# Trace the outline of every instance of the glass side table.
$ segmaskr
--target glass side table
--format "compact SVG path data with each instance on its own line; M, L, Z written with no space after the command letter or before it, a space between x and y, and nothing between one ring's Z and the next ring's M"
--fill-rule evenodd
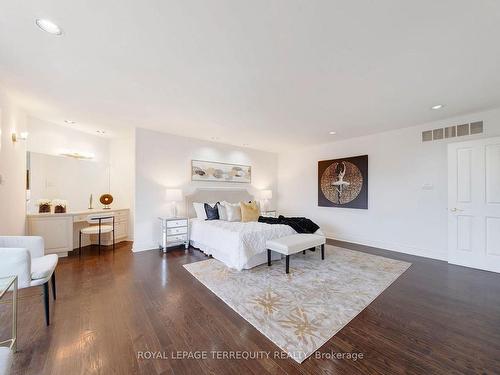
M10 339L0 342L0 346L4 346L8 343L8 347L14 352L18 351L17 350L17 311L18 289L18 280L17 276L1 277L0 280L0 300L4 297L9 290L12 290L12 334Z

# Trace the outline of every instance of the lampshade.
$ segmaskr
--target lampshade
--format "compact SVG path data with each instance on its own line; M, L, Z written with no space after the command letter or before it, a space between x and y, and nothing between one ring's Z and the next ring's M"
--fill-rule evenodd
M181 189L166 189L166 200L170 202L178 202L183 200L183 196L182 191Z
M261 193L261 199L272 199L272 190L262 190Z

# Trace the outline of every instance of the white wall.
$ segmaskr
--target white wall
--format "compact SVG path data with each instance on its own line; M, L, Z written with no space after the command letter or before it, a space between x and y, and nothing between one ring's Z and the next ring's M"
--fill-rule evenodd
M110 191L114 198L113 206L118 207L130 208L129 229L129 239L132 240L134 236L133 219L133 201L134 197L133 192L135 171L134 142L133 133L128 137L111 139L110 144Z
M500 135L500 109L455 118L430 124L320 145L299 150L293 150L279 155L279 174L278 209L281 214L306 216L317 222L329 237L438 259L447 259L447 167L446 140L421 143L421 131L480 120L484 121L485 131L484 136ZM317 161L365 154L369 155L369 210L317 207ZM457 141L476 138L481 136L457 137L452 141ZM421 189L425 183L433 186L432 190Z
M136 129L135 140L135 156L136 160L135 177L135 218L134 251L146 250L158 247L159 233L159 225L158 216L169 214L169 208L165 199L165 191L166 187L182 188L186 194L193 190L196 186L239 187L247 187L250 192L270 188L276 192L277 182L277 154L178 136L142 129ZM191 182L190 168L192 159L214 161L248 165L252 166L252 185L230 183L208 182ZM179 205L180 213L184 212L185 205Z
M26 170L26 142L21 140L15 143L12 142L11 137L12 132L18 133L26 131L26 116L6 94L0 90L0 204L0 235L23 235L25 231L25 200Z
M30 116L28 119L28 127L29 135L27 143L29 151L52 155L59 155L65 151L84 153L90 153L94 154L93 160L98 162L109 163L110 155L110 143L109 139L101 136L89 134L66 126L62 126L38 119Z

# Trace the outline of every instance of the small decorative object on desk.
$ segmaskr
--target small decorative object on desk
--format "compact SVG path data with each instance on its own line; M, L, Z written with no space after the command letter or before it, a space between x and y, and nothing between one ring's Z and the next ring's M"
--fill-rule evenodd
M54 213L66 213L67 201L63 200L56 199L52 201L52 203L54 206Z
M113 196L110 194L102 194L100 198L100 202L104 205L103 209L110 209L109 205L113 202Z
M47 199L39 199L37 202L37 204L39 208L39 213L50 213L51 211L51 200Z
M89 209L93 209L93 196L94 195L90 194L89 201L89 205L88 209L91 210Z
M266 211L261 211L261 216L266 217L277 217L277 213L276 210L268 210Z
M161 236L159 246L163 252L167 252L168 247L171 247L180 245L184 245L186 249L189 247L189 219L182 217L160 217L159 219L161 223Z

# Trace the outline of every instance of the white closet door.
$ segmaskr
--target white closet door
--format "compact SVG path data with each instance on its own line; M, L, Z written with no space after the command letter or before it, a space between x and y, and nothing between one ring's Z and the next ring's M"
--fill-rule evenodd
M500 137L457 143L448 144L448 210L449 214L448 227L448 240L449 262L455 264L496 272L500 272Z

